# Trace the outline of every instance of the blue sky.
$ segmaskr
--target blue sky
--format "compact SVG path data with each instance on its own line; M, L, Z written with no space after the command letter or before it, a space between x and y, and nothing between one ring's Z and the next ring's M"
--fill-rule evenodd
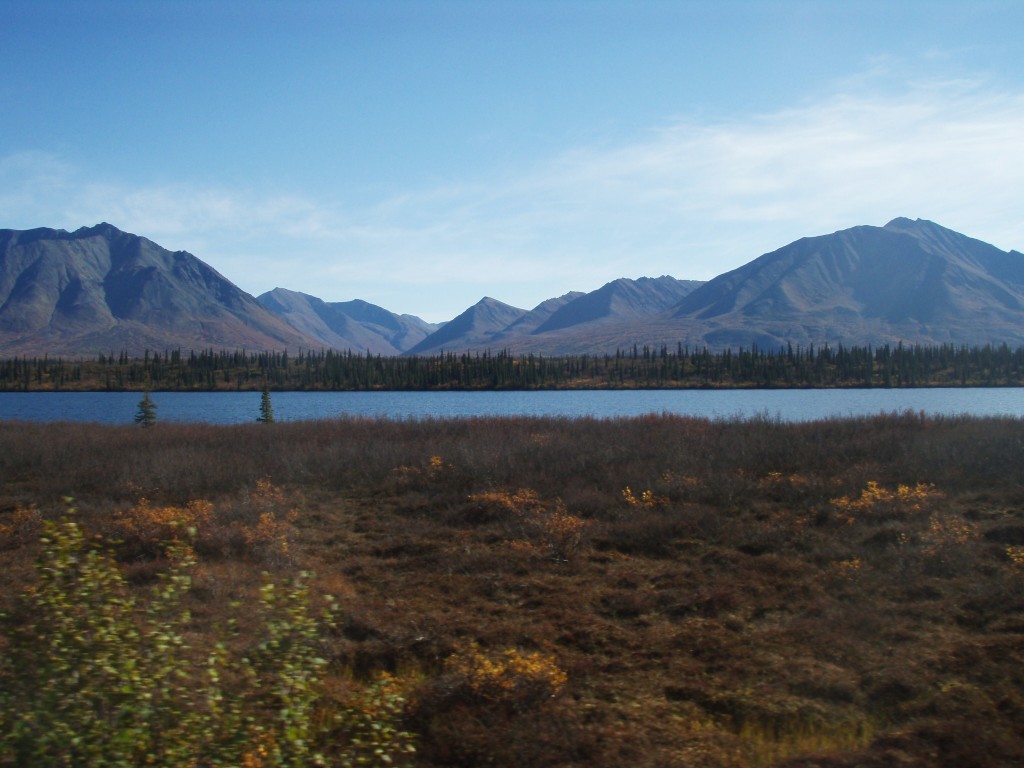
M706 280L796 239L903 216L926 218L1007 249L1024 249L1024 4L1017 0L787 0L466 2L255 0L0 0L0 228L76 228L106 221L174 250L189 250L253 295L280 286L338 302L358 298L433 321L447 320L486 295L526 309L570 290L593 290L613 278L667 275Z

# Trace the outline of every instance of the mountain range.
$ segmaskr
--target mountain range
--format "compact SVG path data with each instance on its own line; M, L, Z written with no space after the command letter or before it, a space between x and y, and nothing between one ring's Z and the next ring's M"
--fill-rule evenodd
M669 277L615 280L592 292L569 292L526 311L487 296L445 324L434 324L359 300L331 302L280 287L253 298L192 254L172 251L106 223L70 232L54 229L0 230L0 356L31 355L92 356L100 352L179 349L337 349L384 355L507 350L517 353L569 354L610 352L638 344L722 348L823 344L1024 344L1024 253L1002 250L929 221L897 218L882 227L862 226L797 241L706 282Z

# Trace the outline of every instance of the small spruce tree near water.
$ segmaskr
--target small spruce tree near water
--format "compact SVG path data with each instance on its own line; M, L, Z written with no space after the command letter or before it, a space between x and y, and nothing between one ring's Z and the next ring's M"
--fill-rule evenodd
M268 385L265 384L262 393L260 408L260 414L256 421L263 423L270 423L274 422L274 415Z
M137 412L134 418L134 422L144 427L150 427L155 425L157 420L156 410L158 406L151 398L148 387L144 392L143 398L139 401Z

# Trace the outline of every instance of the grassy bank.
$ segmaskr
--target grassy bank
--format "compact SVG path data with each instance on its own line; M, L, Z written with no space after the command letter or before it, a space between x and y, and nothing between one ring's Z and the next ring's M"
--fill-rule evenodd
M184 595L183 659L202 661L231 620L240 628L226 645L243 657L266 632L259 609L265 572L279 584L307 570L310 616L336 597L339 619L316 630L317 669L309 720L321 724L316 747L335 765L352 759L353 711L376 718L415 739L414 765L589 766L998 766L1024 763L1024 422L1009 419L932 418L910 414L798 424L649 417L622 420L486 419L404 422L357 420L227 426L158 424L150 429L72 424L0 423L0 554L8 587L0 598L11 628L32 623L22 594L37 584L44 521L60 519L73 496L79 529L110 542L129 594L143 596L181 565L168 541L189 547L195 559ZM271 743L276 699L264 697L252 717L253 739ZM388 708L370 695L382 672L397 692ZM280 764L256 743L239 747L251 765ZM208 718L208 701L188 701L189 710Z

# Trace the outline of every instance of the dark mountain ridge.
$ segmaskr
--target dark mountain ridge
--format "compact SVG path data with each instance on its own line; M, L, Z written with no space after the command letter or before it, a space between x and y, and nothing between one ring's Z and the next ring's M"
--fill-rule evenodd
M548 300L529 311L486 297L446 324L432 324L358 300L333 303L279 287L254 299L190 253L170 250L105 223L71 232L51 229L0 230L0 355L85 355L124 350L131 354L170 348L343 349L385 355L496 350L550 354L606 353L638 344L722 348L821 344L872 345L887 343L978 345L988 343L1024 344L1024 254L1006 251L927 221L896 218L883 227L859 226L825 235L803 238L704 283L663 277L615 280L590 293L573 292Z

